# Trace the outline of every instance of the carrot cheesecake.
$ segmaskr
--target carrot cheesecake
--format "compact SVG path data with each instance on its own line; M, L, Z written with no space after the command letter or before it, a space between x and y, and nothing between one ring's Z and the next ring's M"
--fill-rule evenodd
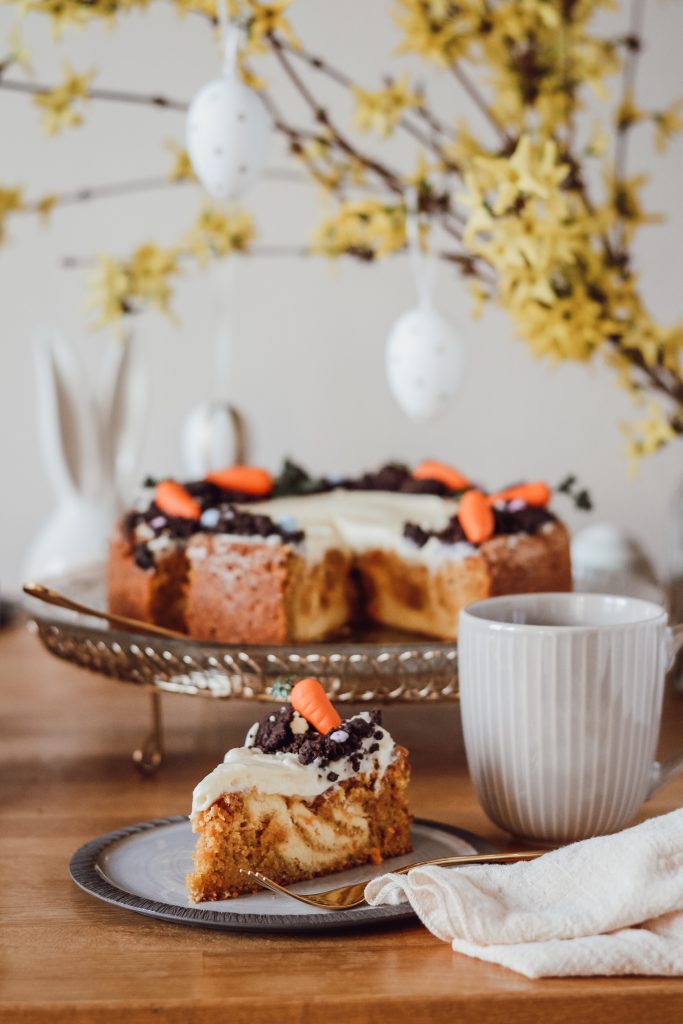
M187 877L187 890L193 902L220 900L255 891L260 887L244 871L256 870L284 885L410 852L410 818L405 795L409 777L408 754L382 726L379 711L363 712L342 721L317 680L305 679L293 686L289 704L269 713L250 729L243 747L229 750L223 762L194 789L191 822L198 839L194 853L194 870Z
M111 544L108 575L109 610L184 632L195 638L226 643L272 643L315 641L341 632L353 621L368 621L444 639L455 639L459 612L467 603L497 594L567 590L572 588L568 532L548 507L552 491L543 483L523 483L492 493L476 486L451 467L432 461L413 468L393 464L359 478L315 479L289 462L277 479L258 467L236 466L183 485L169 479L155 484L121 522Z

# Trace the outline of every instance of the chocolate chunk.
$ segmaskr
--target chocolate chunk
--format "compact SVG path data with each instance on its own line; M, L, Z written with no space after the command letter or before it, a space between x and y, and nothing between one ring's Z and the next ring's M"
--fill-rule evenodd
M495 527L495 533L511 535L521 533L535 534L547 523L556 522L556 517L544 507L527 506L514 512L507 509L494 509Z
M412 478L408 467L398 463L389 463L376 472L364 474L357 478L344 479L339 486L349 490L370 490L399 492L406 482Z
M155 564L153 555L146 544L136 544L133 548L132 552L134 561L137 566L145 571L153 568Z
M277 714L269 714L262 719L257 730L253 745L267 753L273 753L286 748L292 741L294 737L290 727L292 709L288 707L282 707Z
M333 772L329 772L326 777L328 781L335 782L338 780L339 776L337 773Z

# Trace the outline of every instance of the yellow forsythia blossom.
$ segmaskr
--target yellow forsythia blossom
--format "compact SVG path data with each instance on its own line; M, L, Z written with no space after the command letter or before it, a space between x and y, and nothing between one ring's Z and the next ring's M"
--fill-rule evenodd
M674 439L676 434L667 415L657 402L651 401L649 405L649 414L645 417L627 424L622 424L622 429L627 439L626 451L629 462L629 469L631 477L637 477L640 459L644 456L652 454Z
M195 181L196 178L189 155L186 149L173 140L168 140L165 144L166 148L170 151L173 157L173 161L168 176L169 182L191 181Z
M171 279L179 273L178 256L176 250L164 250L149 242L139 247L129 260L117 261L107 255L100 256L88 279L89 293L88 308L95 309L99 314L94 326L98 327L118 323L125 314L138 311L147 304L165 313L170 313Z
M408 76L404 75L398 79L389 83L385 89L373 92L354 87L353 91L356 102L354 114L354 126L361 131L374 131L383 137L388 137L395 129L404 111L409 108L419 106L421 100L410 88Z
M315 232L312 243L314 250L333 257L345 254L352 254L368 260L384 256L403 248L406 242L406 218L403 204L393 206L376 200L350 200L341 203L336 213L321 224Z
M203 207L196 222L182 240L181 247L184 253L189 253L202 264L215 257L224 257L232 253L246 251L255 234L253 219L247 211L240 209L229 211L210 204Z
M674 136L683 132L683 98L676 100L664 111L651 115L655 125L655 146L658 152L664 152Z
M82 122L82 116L75 108L75 103L87 101L89 87L96 73L91 71L79 75L72 70L69 64L65 63L63 69L63 78L61 83L53 89L36 95L32 98L36 106L43 111L42 126L46 134L53 135L67 127L79 126Z
M681 342L680 332L671 337L653 323L640 304L633 277L624 273L618 263L607 260L601 240L607 227L620 222L630 229L650 219L635 202L635 189L640 182L622 182L628 204L618 213L611 203L595 211L586 205L579 190L565 187L570 170L554 140L535 141L524 135L510 157L475 157L466 176L468 191L461 199L471 209L464 236L466 246L489 263L497 273L499 299L514 321L520 334L536 355L557 360L589 361L597 351L624 348L637 351L648 365L670 358Z
M264 41L269 34L276 33L294 47L299 49L300 43L291 26L285 14L293 0L272 0L268 3L261 3L257 0L247 0L241 7L241 12L245 22L246 30L246 41L244 49L246 53L264 53L267 48Z
M403 34L400 51L418 54L443 66L448 66L460 58L469 56L482 23L484 5L478 0L460 0L457 4L442 0L397 0L395 18Z
M639 193L649 180L647 175L641 174L629 178L615 179L610 169L606 174L607 187L609 196L609 215L607 219L621 226L626 240L630 241L638 228L644 225L661 223L663 219L662 215L647 213L643 208Z
M36 202L36 211L41 219L46 223L49 219L52 211L59 201L59 197L54 194L46 194Z
M22 191L20 188L6 188L0 187L0 243L6 240L6 228L5 226L8 215L21 210L23 208Z

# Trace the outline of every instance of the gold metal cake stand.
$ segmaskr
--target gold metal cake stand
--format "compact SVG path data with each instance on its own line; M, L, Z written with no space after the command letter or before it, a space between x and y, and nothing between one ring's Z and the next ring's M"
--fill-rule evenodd
M141 746L133 752L133 761L140 772L151 775L163 761L162 692L220 699L276 701L272 686L284 677L314 675L319 678L335 703L371 702L376 703L454 701L458 696L456 645L382 629L362 629L336 640L315 644L263 645L225 645L113 628L89 616L60 609L37 611L35 600L30 602L31 627L51 654L89 670L146 689L150 695L151 727ZM51 587L88 608L105 611L105 576L101 566L48 582Z

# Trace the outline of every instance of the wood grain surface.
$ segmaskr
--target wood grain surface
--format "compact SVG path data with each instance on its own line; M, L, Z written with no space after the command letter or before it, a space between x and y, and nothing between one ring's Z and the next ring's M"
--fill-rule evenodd
M245 732L262 709L254 704L169 695L163 699L167 757L157 777L141 778L134 769L129 756L148 728L148 696L135 688L76 669L47 655L23 627L0 633L0 1022L165 1022L172 1024L295 1024L381 1022L396 1024L566 1022L679 1024L683 1019L683 980L635 978L530 981L504 969L458 955L415 922L338 933L285 935L219 933L158 922L105 904L81 892L69 879L67 867L71 853L90 838L138 821L188 812L193 786ZM512 841L488 822L476 800L466 770L456 705L391 705L384 710L385 724L412 752L414 780L410 797L414 813L474 830L505 849L514 849ZM660 752L665 757L683 744L683 699L668 694ZM677 779L642 808L643 818L683 805L683 782Z

